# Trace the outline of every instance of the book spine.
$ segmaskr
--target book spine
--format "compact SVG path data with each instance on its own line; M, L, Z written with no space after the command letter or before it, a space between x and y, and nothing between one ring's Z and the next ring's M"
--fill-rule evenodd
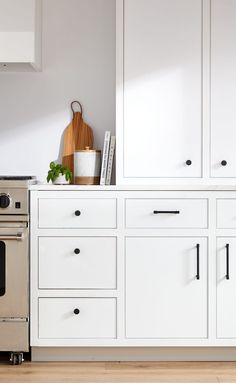
M110 141L111 133L108 131L106 131L105 134L103 151L102 164L101 168L101 172L100 185L105 185L106 179L107 167L109 151Z
M111 180L113 164L115 148L115 136L113 136L111 137L110 146L108 162L107 170L106 181L106 185L110 185L111 184Z

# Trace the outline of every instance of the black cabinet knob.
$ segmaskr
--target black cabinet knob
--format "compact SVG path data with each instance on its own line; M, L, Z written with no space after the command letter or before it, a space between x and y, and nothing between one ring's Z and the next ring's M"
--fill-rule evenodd
M222 166L226 166L227 165L227 161L226 160L222 160L221 163Z
M186 163L187 166L189 166L193 163L192 162L191 160L187 160Z
M76 248L75 247L74 252L75 254L79 254L80 253L80 249Z
M80 216L81 214L82 213L78 210L76 210L75 213L76 216Z
M74 314L77 315L81 312L80 311L77 307L75 310L74 308Z

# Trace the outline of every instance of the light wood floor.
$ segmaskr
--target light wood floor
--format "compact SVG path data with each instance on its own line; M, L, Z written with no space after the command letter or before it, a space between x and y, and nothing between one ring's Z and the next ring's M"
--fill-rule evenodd
M148 382L157 383L197 383L201 382L208 383L229 383L236 382L236 362L199 362L189 363L175 362L161 363L163 362L142 363L138 362L134 363L102 363L34 363L26 362L20 366L11 366L5 361L0 364L0 382L3 383L80 383L104 383L150 383Z

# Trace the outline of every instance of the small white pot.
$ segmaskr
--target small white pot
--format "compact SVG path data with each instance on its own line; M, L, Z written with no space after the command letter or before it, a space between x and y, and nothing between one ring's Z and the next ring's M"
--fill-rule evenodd
M69 184L69 181L66 180L65 175L60 174L53 182L54 185L65 185Z

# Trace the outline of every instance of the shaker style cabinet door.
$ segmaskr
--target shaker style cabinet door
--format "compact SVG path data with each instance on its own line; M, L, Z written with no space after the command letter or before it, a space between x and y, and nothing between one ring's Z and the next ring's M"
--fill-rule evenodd
M226 238L220 237L222 238L218 238L217 245L217 338L236 338L236 307L235 303L236 299L236 238L228 237L230 238L224 237Z
M124 116L122 126L118 126L118 146L119 144L119 129L123 130L122 138L123 164L121 172L123 179L137 178L142 182L142 179L154 178L202 177L201 143L202 133L202 36L202 0L124 0L124 21L123 74L124 87L123 98Z
M42 16L42 0L0 0L0 71L13 71L23 71L41 70L41 38ZM7 63L7 66L2 65Z
M235 148L236 134L236 115L235 111L236 103L236 24L236 0L212 0L211 3L211 177L236 177L236 152Z
M140 238L128 237L126 241L126 338L180 338L207 338L207 238L171 237L146 237Z

